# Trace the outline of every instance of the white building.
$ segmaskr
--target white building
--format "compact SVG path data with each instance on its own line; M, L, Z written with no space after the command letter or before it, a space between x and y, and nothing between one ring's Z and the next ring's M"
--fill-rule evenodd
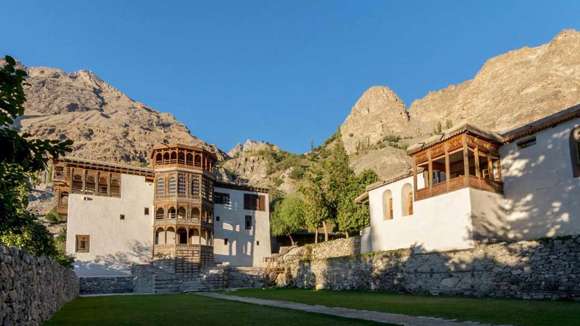
M479 242L502 241L511 241L580 234L580 106L576 106L513 130L499 134L489 133L469 125L463 125L408 148L408 154L413 157L414 167L412 171L368 187L366 192L357 198L358 202L368 201L370 210L370 226L363 231L362 252L414 248L419 251L442 251L471 248Z
M169 266L175 273L193 273L201 268L221 263L233 266L261 266L265 258L271 254L269 201L267 189L216 182L213 173L215 155L201 148L177 144L154 147L152 155L152 168L142 168L71 158L64 158L55 163L54 178L58 212L67 218L66 253L75 257L75 272L81 277L100 277L129 275L133 264L163 264L165 270Z

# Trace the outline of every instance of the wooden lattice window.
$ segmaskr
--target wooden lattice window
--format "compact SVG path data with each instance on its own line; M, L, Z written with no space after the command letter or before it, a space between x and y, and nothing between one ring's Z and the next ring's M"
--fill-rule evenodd
M177 185L176 178L175 176L171 176L170 178L169 176L168 186L168 190L169 194L175 194L177 190Z
M76 235L76 246L75 251L78 253L88 253L90 249L90 236L88 235Z
M121 191L121 184L120 175L118 174L112 174L111 177L111 184L110 186L111 196L118 197L120 197Z
M76 172L73 174L72 181L72 192L82 192L83 188L83 177L81 173Z
M192 176L191 185L191 195L194 197L199 197L200 193L200 185L199 178L196 176Z
M108 179L106 175L100 175L98 179L98 193L101 194L105 195L108 194Z
M186 193L186 180L185 175L181 174L179 174L178 177L178 194L181 195L185 195Z
M165 193L165 180L163 177L159 177L157 178L156 189L156 194L159 195L164 195Z

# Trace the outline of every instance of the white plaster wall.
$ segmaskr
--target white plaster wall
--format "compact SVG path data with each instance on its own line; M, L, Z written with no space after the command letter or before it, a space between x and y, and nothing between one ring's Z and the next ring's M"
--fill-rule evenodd
M580 234L580 178L573 177L569 139L571 130L580 124L580 119L575 119L536 133L536 144L526 148L518 149L516 143L506 144L500 150L504 188L506 219L503 227L510 230L508 237L512 239L533 239L543 237Z
M470 213L471 209L469 189L462 189L430 198L421 200L414 203L414 214L410 216L402 216L402 205L401 190L405 183L413 184L413 178L409 177L370 191L369 198L371 221L370 240L373 251L391 250L414 247L417 251L430 251L464 249L473 247L473 242L471 238L471 218ZM387 189L391 190L393 198L393 208L394 218L386 221L383 216L383 192ZM419 175L418 182L420 188L424 182Z
M143 176L121 174L121 198L73 194L69 195L68 207L66 253L75 256L75 271L80 277L95 276L113 276L130 274L131 263L147 263L151 257L151 250L153 235L153 184L146 182ZM75 253L75 235L90 235L90 253ZM144 215L144 207L149 207L149 216ZM125 220L120 219L121 214L125 214Z
M216 187L215 192L227 193L230 195L231 205L214 204L214 254L216 262L228 262L233 266L262 266L264 263L264 258L271 256L269 199L268 194L259 193L265 196L266 210L262 211L244 210L244 194L259 194L255 192ZM246 214L252 216L252 230L245 230L245 218ZM228 238L228 245L224 244L224 238ZM216 220L219 215L219 221Z

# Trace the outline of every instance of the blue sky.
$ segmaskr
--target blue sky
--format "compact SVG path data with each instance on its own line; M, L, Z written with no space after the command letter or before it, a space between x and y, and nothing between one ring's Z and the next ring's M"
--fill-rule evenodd
M373 85L388 85L408 104L429 92L472 78L487 58L522 46L534 46L547 42L563 28L580 29L580 1L318 1L314 0L248 1L11 1L3 3L0 13L1 41L0 54L11 54L28 66L53 66L69 71L88 69L130 96L160 111L170 112L187 125L193 134L226 150L248 138L269 141L293 152L302 152L322 142L337 129L363 91Z

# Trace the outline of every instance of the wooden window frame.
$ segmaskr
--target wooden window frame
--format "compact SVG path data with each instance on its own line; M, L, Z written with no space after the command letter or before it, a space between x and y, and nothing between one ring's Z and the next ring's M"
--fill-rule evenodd
M257 194L245 193L244 196L244 209L246 210L261 211L265 211L265 195Z
M89 253L90 251L90 235L76 235L75 238L76 242L75 243L75 252L78 253ZM80 244L81 244L83 240L86 241L86 248L81 248Z

